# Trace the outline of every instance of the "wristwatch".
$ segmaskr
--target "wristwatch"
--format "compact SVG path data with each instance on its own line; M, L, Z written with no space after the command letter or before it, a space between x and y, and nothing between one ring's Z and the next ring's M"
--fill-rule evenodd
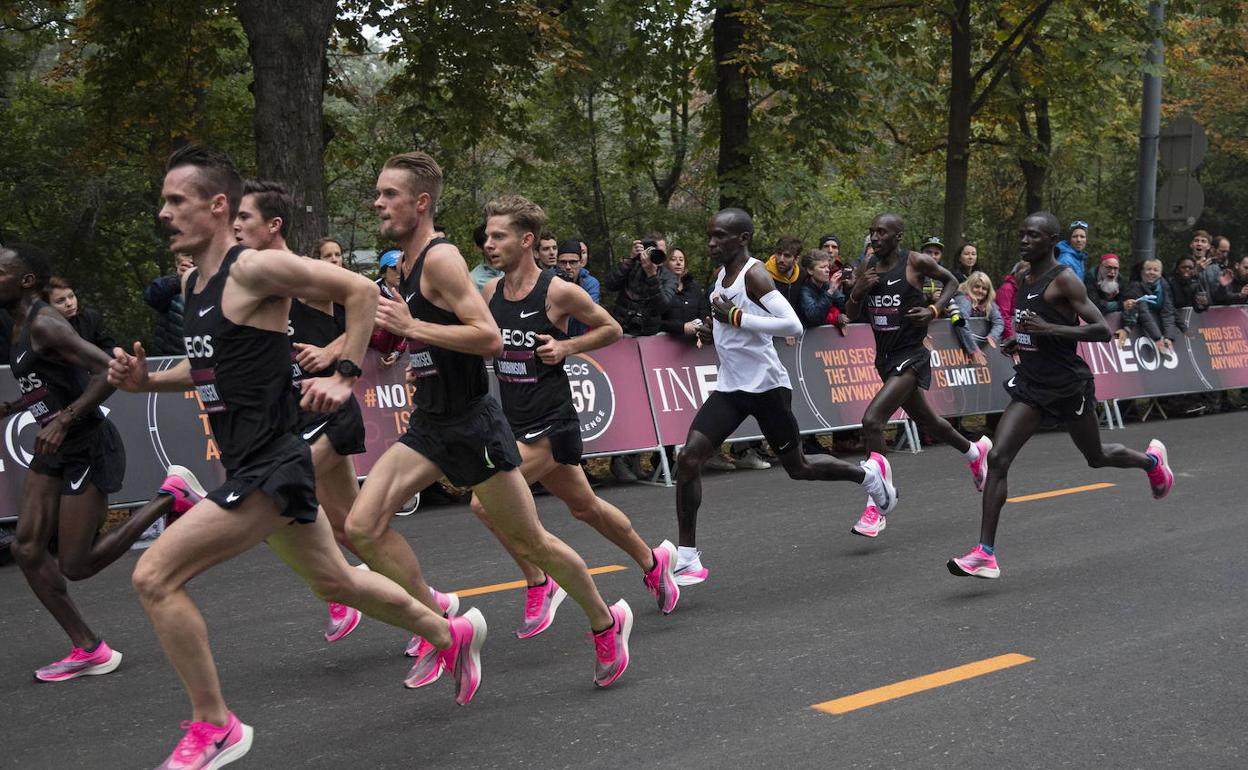
M348 359L340 359L335 367L335 371L342 376L356 378L360 377L363 373L362 369L352 361Z

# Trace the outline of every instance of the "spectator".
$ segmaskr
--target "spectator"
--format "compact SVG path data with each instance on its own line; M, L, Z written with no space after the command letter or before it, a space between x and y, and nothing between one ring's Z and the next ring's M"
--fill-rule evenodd
M503 277L503 271L494 266L490 257L485 251L486 233L485 224L480 224L473 232L473 238L475 246L481 254L481 261L469 273L478 290L483 289L484 285L494 278Z
M448 229L442 224L435 221L433 228L433 236L436 238L449 238Z
M964 242L960 248L953 265L949 268L960 284L965 283L968 278L975 270L977 262L977 246L970 242Z
M1182 256L1177 261L1174 270L1169 279L1174 295L1173 303L1176 310L1189 307L1193 308L1194 312L1203 312L1208 309L1210 302L1210 296L1200 279L1198 267L1195 259L1190 256Z
M800 304L795 307L804 327L809 328L825 325L835 325L842 335L849 318L843 314L846 297L839 286L843 272L839 260L833 260L825 250L810 252L802 260L807 277L802 286Z
M81 338L93 344L110 355L117 344L105 328L102 316L98 311L80 305L73 288L63 277L51 276L44 291L44 299L63 316L67 319Z
M1173 293L1162 273L1162 262L1158 259L1148 259L1141 264L1141 278L1131 282L1123 292L1123 328L1116 332L1120 343L1125 348L1129 343L1128 330L1138 329L1156 343L1161 350L1173 350L1173 342L1186 327L1185 321L1176 318L1172 297Z
M555 235L548 232L543 232L540 237L538 243L538 249L535 258L538 267L544 270L555 270L559 243Z
M1018 273L1027 266L1025 262L1021 261L1016 263L1011 272L1006 275L1003 279L1001 288L996 292L995 300L1002 317L1004 326L1002 340L1014 337L1013 322L1013 312L1015 305L1015 296L1019 285L1018 280Z
M1112 253L1108 253L1103 255L1096 271L1088 275L1086 286L1089 297L1103 315L1122 311L1123 287L1120 277L1120 262L1118 256Z
M794 309L799 308L802 288L802 272L799 264L802 248L800 239L786 235L778 239L774 252L764 264L771 277L776 288L786 299Z
M1239 305L1248 303L1248 256L1244 256L1235 264L1234 269L1222 270L1211 296L1213 305Z
M1206 230L1195 230L1189 245L1189 253L1197 263L1198 269L1204 271L1209 265L1210 261L1217 261L1212 248L1212 238ZM1219 262L1220 267L1225 263ZM1214 275L1213 280L1218 276Z
M1088 257L1087 249L1089 224L1082 220L1076 220L1070 224L1070 233L1067 240L1060 241L1057 245L1059 263L1069 266L1075 273L1080 281L1086 281L1086 264Z
M925 238L920 247L920 252L931 256L938 262L942 260L944 246L941 237L933 235ZM921 289L929 302L934 302L943 290L943 284L935 279L924 277L922 282Z
M144 300L157 312L158 317L154 332L152 351L154 355L179 356L186 355L183 339L183 314L184 302L182 294L182 279L186 272L194 267L193 259L187 254L178 254L174 256L175 274L155 278L144 291Z
M402 257L402 252L396 248L385 252L379 258L377 284L381 293L392 298L400 297L399 282L399 262ZM405 339L386 330L379 326L375 326L369 341L369 347L380 352L382 365L387 367L393 365L406 347Z
M685 253L678 247L672 247L666 267L677 277L677 282L674 300L662 317L660 330L672 337L683 339L691 344L696 343L696 330L710 315L710 308L707 294L693 276L688 273Z
M982 366L987 364L986 358L981 349L985 344L993 348L997 347L1005 330L1002 315L995 301L995 292L990 278L983 271L973 271L959 287L960 291L953 300L964 319L982 318L988 322L987 335L980 335L972 331L969 324L955 325L954 329L964 350L969 354L976 363Z
M1212 238L1210 256L1224 266L1230 264L1231 258L1230 254L1231 250L1231 244L1228 237L1221 235Z
M569 239L558 243L556 259L556 272L562 279L581 286L597 304L601 303L601 289L599 281L591 275L587 269L582 266L582 242L575 239ZM588 327L577 319L569 317L567 333L572 338L588 332Z
M658 333L662 316L673 302L677 281L675 275L653 259L660 253L666 258L666 242L660 234L651 234L644 239L634 240L632 249L609 272L601 284L606 290L618 292L613 313L626 335L647 336Z
M840 261L839 252L840 254L839 240L835 235L827 234L820 238L819 246L820 250L825 251L833 261L839 263Z
M344 261L343 256L343 249L341 243L335 239L330 237L324 237L318 243L316 249L316 257L321 260L338 266L342 266Z

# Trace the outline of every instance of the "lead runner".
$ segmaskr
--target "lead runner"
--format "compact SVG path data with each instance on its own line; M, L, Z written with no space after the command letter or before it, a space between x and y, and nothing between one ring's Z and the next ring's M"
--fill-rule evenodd
M988 476L983 498L980 542L965 555L948 561L947 566L952 575L994 579L1001 575L995 552L995 538L1000 512L1007 496L1008 473L1015 456L1040 426L1062 424L1090 467L1138 468L1146 471L1154 498L1159 499L1170 493L1175 481L1164 444L1154 438L1143 453L1115 444L1101 444L1093 374L1077 351L1078 341L1105 342L1112 336L1098 308L1088 298L1085 286L1070 268L1056 261L1056 247L1060 237L1060 223L1052 213L1040 212L1029 215L1020 228L1021 257L1027 266L1016 275L1019 286L1014 314L1015 336L1002 343L1002 353L1019 356L1014 375L1004 384L1011 397L998 425L996 446L988 453Z

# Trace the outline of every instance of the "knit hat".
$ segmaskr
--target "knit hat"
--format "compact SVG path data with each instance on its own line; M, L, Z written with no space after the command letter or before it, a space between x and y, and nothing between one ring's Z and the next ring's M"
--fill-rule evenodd
M557 255L568 254L574 254L579 257L581 254L581 242L576 239L566 239L558 243L557 251Z

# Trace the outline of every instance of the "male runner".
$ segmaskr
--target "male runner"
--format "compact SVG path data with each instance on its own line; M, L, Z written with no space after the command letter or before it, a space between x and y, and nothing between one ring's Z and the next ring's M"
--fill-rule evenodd
M520 468L526 484L538 482L567 505L574 517L589 524L638 563L644 573L643 583L658 600L659 609L666 615L673 610L680 596L672 574L677 548L666 540L653 550L636 534L626 514L594 493L580 465L582 453L580 425L563 362L567 356L605 347L621 337L621 326L578 285L557 278L554 272L540 269L530 257L534 241L547 219L541 207L521 197L507 196L486 204L486 252L491 262L503 270L504 277L488 282L482 293L501 332L503 351L494 361L503 410L514 433L522 461ZM556 581L517 553L497 530L492 529L523 571L528 585L523 622L515 635L527 639L547 629L566 594ZM568 338L567 325L573 318L592 330L575 338ZM473 509L489 527L489 518L474 495Z
M331 525L336 540L354 553L356 549L345 533L345 521L360 488L351 455L365 452L365 429L359 403L352 394L341 408L331 413L300 409L295 431L311 448L316 480L316 496ZM292 298L287 333L292 343L292 389L297 398L301 391L301 382L306 377L325 377L335 374L345 336L345 310L340 304ZM236 241L250 249L290 251L286 241L293 208L291 196L279 182L247 180L233 227ZM329 617L324 634L327 641L337 641L352 632L361 620L359 610L332 601L328 606ZM458 610L458 596L435 593L441 612Z
M854 284L846 308L849 318L856 322L866 314L876 341L875 365L883 383L863 414L863 434L866 451L883 453L886 449L884 431L890 417L901 407L928 434L962 452L969 465L976 491L983 491L986 456L993 443L986 435L972 443L932 410L922 393L931 383L930 352L924 344L929 323L941 314L957 291L958 280L931 255L898 248L905 228L899 215L885 213L874 218L869 235L873 256L862 260L856 268ZM886 528L886 514L869 499L860 517L850 530L855 534L874 538ZM934 303L929 304L921 289L925 277L944 284Z
M390 157L378 177L376 207L380 216L382 238L398 243L405 255L400 265L402 301L380 298L376 314L377 325L408 338L409 377L416 385L408 430L375 463L348 518L346 531L370 567L391 577L431 608L436 605L409 545L388 526L394 511L413 494L444 475L458 486L472 487L491 526L520 556L551 576L586 611L593 633L597 660L594 681L603 688L616 680L629 665L628 643L633 612L623 599L608 609L580 556L541 526L530 491L519 468L522 462L514 437L497 401L490 396L483 356L498 357L502 352L501 334L485 302L470 279L463 257L451 243L433 236L433 214L442 189L442 170L426 153L412 152ZM437 679L446 665L420 640L409 687L420 687Z
M35 678L47 682L65 681L79 676L109 674L123 659L86 623L68 594L65 579L82 580L92 576L121 556L156 519L172 510L184 511L198 482L188 469L174 465L156 498L103 537L96 535L108 511L107 495L121 489L125 470L124 448L118 431L98 407L114 391L104 376L109 360L107 354L79 336L66 319L40 298L51 273L48 257L33 245L15 244L0 250L0 306L12 316L11 371L22 395L18 400L0 404L0 418L25 408L40 428L24 486L12 553L31 589L70 638L73 648L66 658L36 670ZM54 534L58 540L56 557L48 547Z
M1001 573L994 551L999 515L1007 497L1009 467L1020 450L1041 425L1063 424L1090 467L1139 468L1147 472L1154 499L1165 497L1175 484L1164 444L1154 438L1143 454L1118 444L1100 444L1093 373L1077 352L1078 341L1101 342L1112 339L1102 314L1088 298L1085 285L1069 267L1058 262L1056 248L1060 237L1060 224L1052 213L1040 212L1030 215L1020 227L1021 257L1028 264L1017 275L1019 286L1014 314L1015 335L1002 343L1002 353L1019 356L1014 375L1004 384L1011 397L995 432L999 443L988 453L988 477L983 502L980 542L963 557L952 559L946 564L953 575L997 579Z
M333 413L348 400L356 376L342 372L305 381L302 401L297 404L291 390L290 343L286 332L292 296L341 303L347 310L341 363L350 363L364 354L378 294L371 280L317 260L305 259L283 251L255 251L236 244L231 228L242 193L242 181L228 157L202 146L188 145L171 155L163 184L160 217L174 250L191 254L197 267L184 277L186 361L167 371L148 373L142 345L135 343L133 356L118 348L109 367L109 383L129 391L198 391L226 468L226 481L173 523L138 562L132 580L165 651L187 689L193 711L186 733L161 768L217 768L242 756L250 747L253 732L228 709L222 694L203 619L184 588L193 577L265 541L322 598L356 607L366 614L423 636L443 652L445 663L457 673L457 702L468 703L480 682L479 651L487 629L479 611L447 620L424 606L382 575L350 568L335 543L329 523L317 514L311 451L293 431L298 408Z
M883 454L874 453L858 466L824 455L803 455L797 422L791 410L792 391L789 376L777 356L772 337L800 337L803 328L796 314L774 285L764 265L748 253L754 231L751 216L739 208L725 208L710 219L707 226L709 256L721 264L711 287L713 322L698 329L703 340L712 335L719 361L717 386L696 414L678 458L676 500L679 529L679 549L675 580L680 586L702 583L708 575L696 546L696 522L702 494L701 467L747 417L753 416L791 478L809 480L849 480L863 485L881 510L892 511L897 499L890 466Z

